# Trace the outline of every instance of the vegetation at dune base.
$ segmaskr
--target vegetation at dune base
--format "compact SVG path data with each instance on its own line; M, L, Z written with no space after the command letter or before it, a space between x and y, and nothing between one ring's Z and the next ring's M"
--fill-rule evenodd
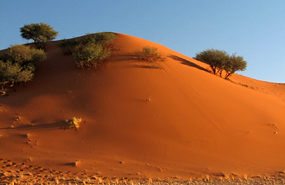
M165 60L165 56L164 58L160 52L158 52L158 48L154 47L145 46L147 47L143 47L142 50L139 51L135 53L136 57L140 60L142 60L146 61L150 63L152 63L156 66L158 65L157 62L161 62Z
M210 49L206 50L196 54L195 59L203 62L209 64L213 74L217 74L221 76L222 77L224 71L224 78L227 79L234 73L237 71L243 71L245 70L247 66L247 62L242 57L235 54L230 55L226 52L222 50L221 50Z
M10 47L7 51L0 56L0 79L1 93L4 94L6 93L7 87L13 87L13 85L17 83L26 82L32 80L36 66L40 61L46 58L46 54L43 49L38 49L30 48L29 46L19 45L15 45Z
M114 48L112 41L116 38L116 34L109 32L102 32L100 33L88 34L81 38L82 39L77 39L75 38L66 40L66 39L62 40L58 45L62 50L65 55L73 55L73 57L76 61L77 66L82 69L87 67L88 68L92 67L97 68L99 64L103 62L105 60L110 56L111 52Z
M46 42L52 40L56 38L58 34L58 32L53 29L50 25L43 23L31 23L33 24L24 25L24 26L20 28L21 36L25 39L30 40L30 39L34 40L34 42L35 46L39 49L46 49Z

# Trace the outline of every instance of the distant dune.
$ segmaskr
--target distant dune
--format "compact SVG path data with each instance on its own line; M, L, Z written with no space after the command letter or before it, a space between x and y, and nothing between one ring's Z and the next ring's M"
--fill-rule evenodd
M57 45L59 41L48 42L48 58L39 65L33 81L16 87L16 92L11 91L7 97L0 97L0 158L19 164L23 163L33 169L37 166L44 169L94 174L110 178L173 178L186 179L202 176L218 177L235 176L241 177L250 176L263 176L285 171L285 85L260 81L236 74L231 77L231 81L225 80L208 72L208 65L176 52L161 45L129 35L118 34L114 44L120 49L113 52L111 57L96 70L77 68L72 56L65 56ZM145 46L155 46L167 59L160 63L162 69L153 68L151 64L136 59L133 53ZM82 117L83 121L78 130L63 129L66 120L74 117Z

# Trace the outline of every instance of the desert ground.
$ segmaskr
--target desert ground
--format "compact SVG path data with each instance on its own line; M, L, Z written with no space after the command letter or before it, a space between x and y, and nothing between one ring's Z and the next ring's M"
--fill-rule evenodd
M209 184L283 184L285 176L285 84L266 82L235 74L228 81L210 73L208 65L174 51L159 44L124 34L117 34L114 44L117 48L108 60L97 69L79 69L71 56L65 56L57 45L60 41L49 41L47 51L48 57L38 66L33 81L15 87L16 91L10 90L7 96L0 96L0 184L18 183L82 184L103 183L150 184L196 184L200 183ZM137 60L133 53L146 46L156 47L167 59L157 67L147 62ZM79 129L65 129L66 120L75 117L83 119Z

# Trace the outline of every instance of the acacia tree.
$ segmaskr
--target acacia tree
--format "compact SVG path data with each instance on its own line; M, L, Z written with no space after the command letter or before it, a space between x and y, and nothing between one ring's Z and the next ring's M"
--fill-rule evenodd
M223 67L224 63L228 60L229 56L228 55L225 51L212 49L208 49L208 50L203 51L197 54L196 55L195 59L203 62L209 64L213 73L213 74L217 74L218 72L221 76L221 74Z
M223 68L226 72L225 79L230 78L228 77L237 71L243 71L245 70L247 66L247 62L245 61L244 60L242 56L236 56L236 54L232 54L229 58L229 60L225 63Z
M33 24L24 25L24 27L20 28L21 36L25 39L30 40L30 39L34 40L34 43L38 49L45 49L47 41L52 40L56 38L58 34L58 32L53 29L50 25L43 23L31 23Z
M225 70L225 74L224 78L227 79L231 75L237 71L243 71L246 69L247 63L242 57L235 54L230 55L226 52L222 50L208 49L197 54L194 58L205 63L209 64L214 75L215 74L219 74L222 78L222 74Z

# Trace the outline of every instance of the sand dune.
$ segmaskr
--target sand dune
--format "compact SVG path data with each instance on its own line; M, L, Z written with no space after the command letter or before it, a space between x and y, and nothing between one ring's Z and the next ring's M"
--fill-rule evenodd
M57 46L58 42L50 42L48 46L48 59L40 64L33 81L28 83L24 86L16 87L17 92L10 92L8 97L0 97L0 152L1 158L19 163L24 162L29 165L63 171L82 172L100 175L106 177L151 178L188 178L206 175L217 177L229 175L250 176L273 174L285 170L285 118L285 85L260 81L236 74L232 76L231 81L225 80L209 73L207 65L155 43L128 35L117 34L116 45L120 50L112 53L112 57L97 70L82 70L77 68L72 56L64 56ZM162 69L153 68L150 64L135 59L134 52L145 46L156 46L162 54L167 57L166 61L160 64ZM78 130L63 129L66 120L74 117L83 117L83 122Z

